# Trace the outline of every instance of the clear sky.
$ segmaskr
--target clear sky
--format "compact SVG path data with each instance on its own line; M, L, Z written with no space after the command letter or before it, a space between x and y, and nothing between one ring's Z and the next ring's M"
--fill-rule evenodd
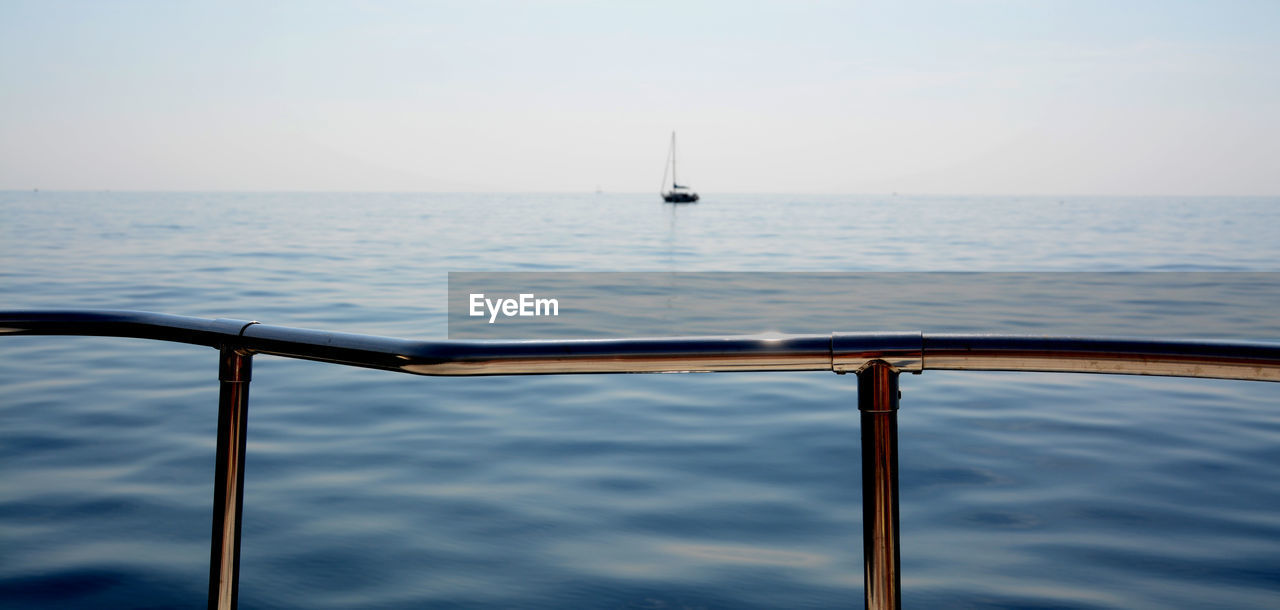
M0 0L0 189L464 191L657 191L671 131L679 131L681 179L703 192L834 193L1280 195L1280 1L968 0L925 2L576 1L246 2Z

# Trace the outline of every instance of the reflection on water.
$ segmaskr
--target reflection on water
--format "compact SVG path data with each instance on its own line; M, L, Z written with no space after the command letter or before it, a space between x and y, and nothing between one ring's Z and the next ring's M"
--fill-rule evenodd
M726 545L685 544L676 542L661 546L663 552L697 559L703 561L723 563L783 567L801 567L829 563L832 559L815 554L745 546Z

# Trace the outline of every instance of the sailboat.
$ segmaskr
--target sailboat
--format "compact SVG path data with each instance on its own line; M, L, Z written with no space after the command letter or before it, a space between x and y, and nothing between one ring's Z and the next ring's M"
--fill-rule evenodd
M675 132L673 132L668 157L668 164L664 168L664 175L660 193L664 201L668 203L693 203L699 201L699 195L688 186L679 185L676 178L675 139ZM671 176L671 188L667 190L667 172L668 168Z

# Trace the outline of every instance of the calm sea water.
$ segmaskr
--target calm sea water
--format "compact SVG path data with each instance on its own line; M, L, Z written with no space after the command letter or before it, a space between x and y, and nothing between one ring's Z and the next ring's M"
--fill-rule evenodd
M241 598L243 607L370 608L829 608L861 605L858 425L853 378L820 373L451 379L416 377L259 356L255 365L249 428ZM663 206L654 195L0 193L0 309L115 308L261 320L268 323L419 338L444 338L448 271L1276 271L1280 248L1280 199L708 196L697 206ZM908 607L1126 608L1137 607L1276 607L1280 598L1280 384L1082 375L931 372L904 378L900 423L904 601ZM217 387L215 351L121 338L0 337L0 607L197 607L205 603ZM1203 315L1214 316L1219 295L1205 294Z

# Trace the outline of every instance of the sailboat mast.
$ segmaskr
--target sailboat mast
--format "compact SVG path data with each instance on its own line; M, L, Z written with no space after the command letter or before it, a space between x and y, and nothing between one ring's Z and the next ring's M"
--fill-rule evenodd
M678 180L676 176L676 135L673 130L671 147L672 167L673 188L678 186Z

